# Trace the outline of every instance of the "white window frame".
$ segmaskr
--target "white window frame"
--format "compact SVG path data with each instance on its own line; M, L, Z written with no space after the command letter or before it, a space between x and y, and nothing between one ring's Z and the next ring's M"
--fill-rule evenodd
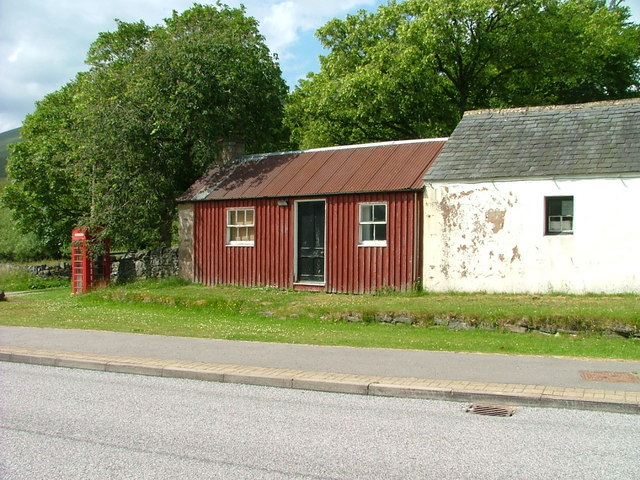
M387 247L387 240L389 232L388 229L388 204L385 202L364 202L358 204L358 213L359 223L358 227L359 241L359 246L366 247ZM385 225L385 240L363 240L363 227L370 225ZM363 208L368 207L375 209L376 206L384 206L385 217L384 221L367 220L363 221ZM372 219L373 215L371 215Z
M560 235L572 235L574 232L574 211L575 205L573 196L565 195L563 196L549 196L545 197L545 235L551 236ZM566 201L571 200L571 215L564 215L562 211L559 215L550 215L550 201ZM558 228L551 228L552 221L559 223L560 227ZM570 228L565 228L565 223L570 222Z
M237 208L228 208L225 213L226 225L226 246L249 246L253 247L255 244L255 207L239 207ZM253 240L232 240L232 229L243 229L241 228L252 229L253 233ZM245 216L244 222L246 222L246 211L252 211L252 223L248 224L247 223L238 224L236 221L235 225L231 223L231 217L234 212L237 217L237 213L242 211Z

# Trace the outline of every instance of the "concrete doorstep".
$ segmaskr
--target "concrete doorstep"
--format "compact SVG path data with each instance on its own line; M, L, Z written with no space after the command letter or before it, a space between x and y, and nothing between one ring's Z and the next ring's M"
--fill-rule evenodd
M640 414L640 392L634 392L501 383L491 383L349 374L237 365L109 355L79 353L18 347L0 346L0 361L121 373L231 383L353 394L393 397L521 406L605 411L617 413Z

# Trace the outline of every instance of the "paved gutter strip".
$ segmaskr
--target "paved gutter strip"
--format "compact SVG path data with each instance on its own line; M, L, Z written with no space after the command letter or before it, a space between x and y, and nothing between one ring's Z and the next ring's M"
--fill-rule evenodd
M622 413L640 414L640 392L554 387L538 385L528 385L439 380L401 377L389 377L307 371L279 368L258 367L224 364L88 354L62 351L0 346L0 361L143 375L288 388L352 394L479 403L505 404L515 406L522 406L595 410Z

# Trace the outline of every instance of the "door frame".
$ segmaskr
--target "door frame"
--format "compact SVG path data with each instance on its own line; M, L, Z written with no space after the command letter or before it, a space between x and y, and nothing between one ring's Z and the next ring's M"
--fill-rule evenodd
M327 256L327 202L325 198L313 198L315 199L294 200L294 229L293 233L294 237L293 274L294 285L326 285L327 275L326 276ZM310 203L312 202L320 202L324 203L324 248L323 263L324 281L320 282L303 281L299 281L298 272L298 227L299 216L298 207L300 203Z

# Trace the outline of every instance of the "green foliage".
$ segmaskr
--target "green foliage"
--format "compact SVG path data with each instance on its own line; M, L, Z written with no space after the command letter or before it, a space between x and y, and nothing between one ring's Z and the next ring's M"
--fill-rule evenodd
M14 147L10 159L9 172L12 183L4 196L4 203L14 210L20 228L36 233L54 254L68 244L73 226L104 226L102 233L124 248L147 248L170 244L175 210L175 201L218 157L222 140L241 138L249 151L272 149L282 141L282 110L287 91L278 66L258 32L256 20L246 16L244 9L230 8L218 3L214 6L195 5L181 14L175 13L161 26L149 27L143 21L132 23L117 21L117 31L101 33L88 52L89 72L78 74L75 80L38 103L36 112L26 119L22 132L26 142Z
M321 60L321 71L302 80L291 95L286 110L286 124L291 129L293 142L302 148L372 141L449 135L466 109L570 103L638 96L640 81L640 27L628 22L629 11L618 2L607 3L603 0L407 0L402 2L391 1L374 13L361 12L342 20L334 19L318 30L317 35L329 54Z
M23 234L16 228L11 216L11 212L5 208L0 208L0 261L16 261L20 262L43 258L47 256L41 244L33 233L27 234Z
M0 204L0 261L16 261L20 262L44 258L48 257L44 247L36 235L32 233L24 234L19 230L14 221L10 210ZM0 178L0 196L5 188L6 180Z
M195 5L191 9L167 19L165 27L148 28L143 23L131 24L120 22L117 32L100 37L92 47L88 60L93 67L89 80L86 123L93 136L92 148L87 153L96 178L91 221L108 227L106 233L131 246L170 245L172 223L175 213L175 198L187 189L206 169L218 155L221 139L245 138L248 151L270 149L278 140L286 88L280 72L258 32L255 20L244 15L244 10Z

